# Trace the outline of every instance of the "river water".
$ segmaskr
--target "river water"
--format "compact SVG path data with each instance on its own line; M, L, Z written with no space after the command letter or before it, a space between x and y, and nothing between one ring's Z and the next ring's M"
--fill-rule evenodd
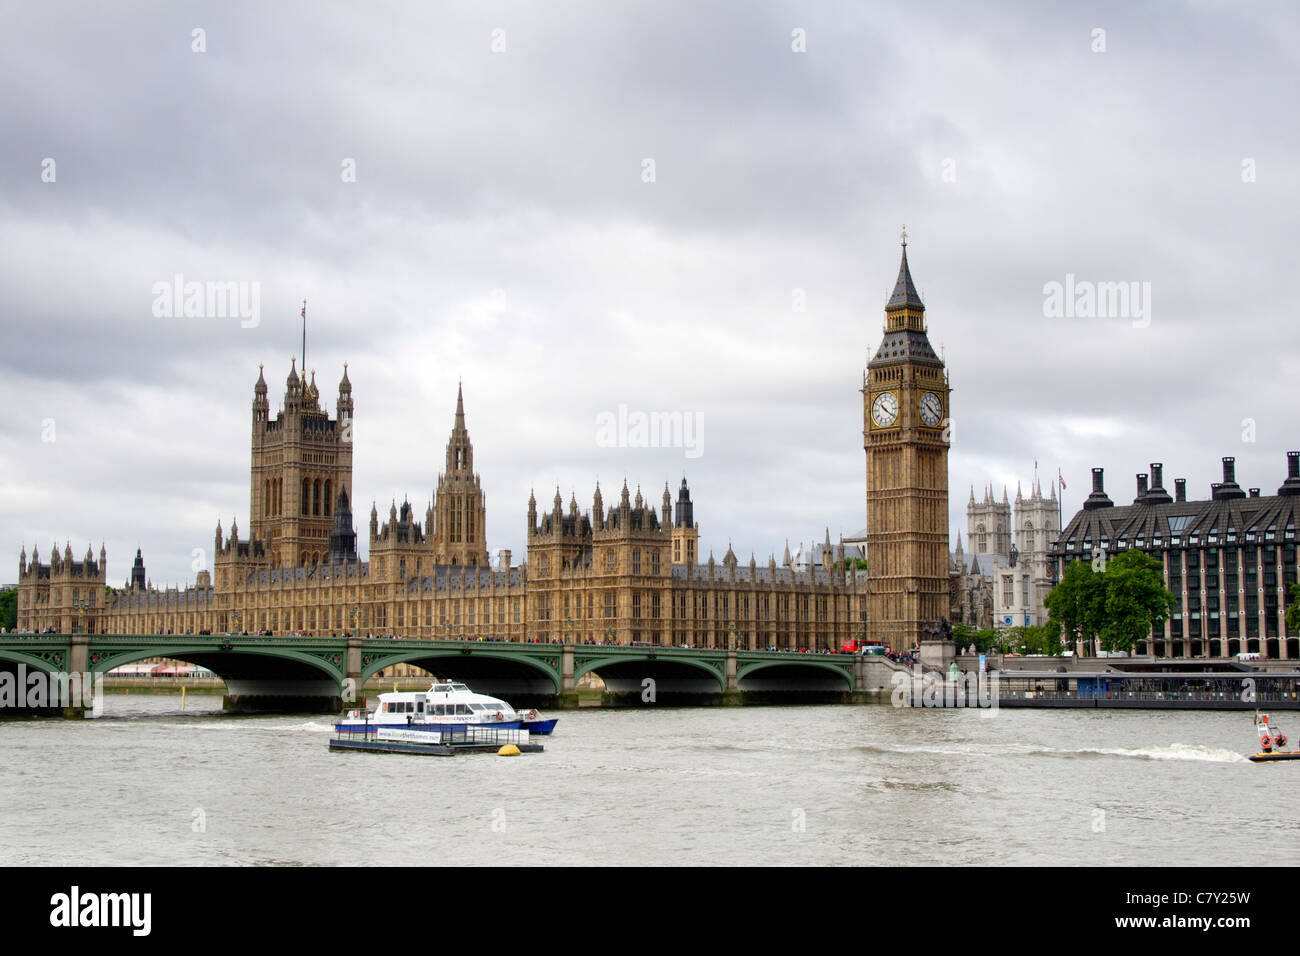
M916 711L883 706L835 706L564 711L544 753L508 759L485 754L450 758L328 752L330 721L324 717L233 717L220 714L220 697L190 697L182 714L178 696L106 695L104 717L83 721L15 721L0 723L0 863L86 865L183 864L746 864L1151 864L1293 865L1300 861L1300 764L1254 765L1242 756L1257 749L1249 713L1045 711ZM1283 713L1282 728L1300 737Z

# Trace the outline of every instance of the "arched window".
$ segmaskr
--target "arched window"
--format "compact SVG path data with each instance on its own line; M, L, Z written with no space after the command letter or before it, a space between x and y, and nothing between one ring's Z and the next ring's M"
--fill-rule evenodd
M330 480L326 480L324 484L324 502L323 500L324 514L327 517L331 515L331 492L332 484Z
M321 515L321 483L319 479L316 479L313 484L313 492L312 515L317 516Z
M305 478L302 481L300 513L308 516L310 507L310 481ZM305 551L303 556L305 557Z

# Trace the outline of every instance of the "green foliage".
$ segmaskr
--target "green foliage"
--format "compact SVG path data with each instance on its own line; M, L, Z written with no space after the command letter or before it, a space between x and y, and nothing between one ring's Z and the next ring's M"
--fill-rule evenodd
M1101 629L1102 648L1108 651L1129 651L1154 628L1161 628L1170 613L1175 598L1165 588L1161 561L1136 550L1129 550L1108 561L1104 575L1106 582L1105 621Z
M0 592L0 626L10 630L14 629L17 624L17 589L7 589Z
M964 650L973 644L978 652L985 653L994 650L999 646L1000 635L993 629L977 629L969 625L959 623L953 625L952 634L952 639Z
M1161 562L1137 550L1128 550L1107 561L1104 571L1095 570L1085 560L1069 563L1061 581L1047 597L1046 602L1050 615L1049 626L1060 628L1068 641L1081 640L1089 647L1094 638L1100 638L1102 648L1108 651L1129 651L1153 630L1161 627L1171 612L1174 598L1165 588Z
M1051 621L1064 634L1067 644L1079 640L1089 643L1099 634L1106 621L1106 587L1103 575L1093 570L1087 562L1077 561L1068 564L1061 580L1048 595L1045 601Z
M1286 624L1289 633L1300 632L1300 584L1294 584L1290 586L1289 593L1290 600L1286 608Z

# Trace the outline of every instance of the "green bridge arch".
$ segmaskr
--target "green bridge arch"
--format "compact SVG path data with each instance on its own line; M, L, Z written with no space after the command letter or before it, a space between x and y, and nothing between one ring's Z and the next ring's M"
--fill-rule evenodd
M481 650L482 645L477 645L472 648L453 647L414 649L373 656L366 654L362 657L361 680L362 685L380 671L397 664L414 664L422 667L424 662L439 659L462 660L466 659L503 661L513 664L523 664L539 674L544 675L551 684L555 693L559 693L563 685L558 665L558 650L556 666L536 655L518 652Z
M847 666L843 664L836 664L826 661L810 659L811 655L800 655L800 658L794 658L778 660L766 660L750 662L738 667L736 677L737 683L759 671L779 667L798 667L813 668L833 673L846 682L846 690L854 690L854 677L851 661Z
M639 653L622 654L607 654L597 657L579 659L575 653L574 673L573 677L575 681L586 674L599 671L601 667L630 664L664 664L685 665L705 673L718 684L719 693L726 690L726 673L718 667L717 663L709 658L690 657L673 654Z
M250 658L290 661L311 667L332 680L340 691L344 688L345 655L341 652L309 652L281 646L262 646L237 644L228 651L209 643L198 643L103 650L91 650L88 662L91 673L104 673L121 666L155 657L179 660L205 667L226 681L228 675L222 675L222 660L246 662Z
M60 650L43 651L41 656L22 652L9 648L0 648L0 660L26 665L30 669L34 669L47 674L67 670L68 651Z

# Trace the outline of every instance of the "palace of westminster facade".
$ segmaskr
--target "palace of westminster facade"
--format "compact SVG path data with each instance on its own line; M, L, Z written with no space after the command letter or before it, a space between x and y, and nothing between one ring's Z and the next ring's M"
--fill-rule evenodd
M118 633L228 633L391 634L403 637L657 644L831 650L856 637L884 640L897 650L913 646L957 605L947 543L948 373L927 339L923 306L910 276L905 243L896 288L886 307L884 337L863 379L864 444L867 462L868 567L882 570L871 577L826 538L817 564L806 569L739 561L730 547L721 561L698 559L699 532L685 478L674 502L666 485L658 508L625 485L608 504L597 485L588 511L557 495L545 511L529 497L526 563L512 566L508 550L489 562L485 503L459 393L443 474L421 524L408 501L391 506L385 522L371 506L368 561L359 561L352 515L352 388L345 365L334 418L322 406L314 378L290 369L281 411L272 419L266 380L259 372L252 407L249 534L217 526L211 570L199 571L194 585L158 591L148 586L140 552L123 591L107 590L106 553L75 560L69 545L43 563L38 552L19 557L18 629Z

